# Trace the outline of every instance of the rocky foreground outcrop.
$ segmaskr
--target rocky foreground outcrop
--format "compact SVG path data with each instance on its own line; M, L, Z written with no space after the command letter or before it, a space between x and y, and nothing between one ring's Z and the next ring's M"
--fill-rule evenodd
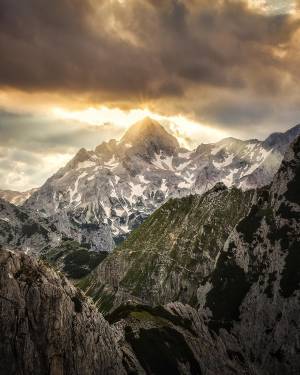
M46 266L41 262L22 253L15 254L1 249L0 257L0 374L11 375L78 375L121 374L125 373L121 360L121 354L115 341L113 333L109 325L92 305L88 303L81 293L62 276Z

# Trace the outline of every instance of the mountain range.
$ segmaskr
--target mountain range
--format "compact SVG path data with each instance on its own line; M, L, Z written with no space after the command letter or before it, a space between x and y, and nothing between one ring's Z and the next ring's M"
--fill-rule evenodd
M75 283L85 292L72 285L61 272L57 272L41 260L19 251L0 250L0 355L4 360L0 362L0 372L10 375L45 374L147 374L156 375L169 374L235 374L264 375L298 374L300 367L300 318L299 309L300 287L300 137L297 137L288 148L278 169L268 185L245 191L219 183L203 194L172 198L153 213L114 250L98 263L95 269ZM94 299L94 303L85 295L89 295ZM99 310L105 313L105 320Z
M233 138L227 138L216 143L202 144L192 151L182 148L175 137L167 132L162 125L148 117L128 129L120 141L112 140L101 144L92 151L81 149L69 163L52 176L39 188L29 194L29 198L22 203L20 208L33 215L47 221L57 235L73 239L80 243L87 244L91 250L102 251L111 251L115 245L123 241L133 229L137 227L152 213L170 198L178 198L192 194L202 194L212 188L216 183L221 182L228 187L234 186L244 191L269 184L278 169L288 145L300 132L300 124L285 133L274 133L264 141L252 140L244 141ZM16 202L16 197L10 198L7 192L0 196ZM17 202L21 203L20 197Z

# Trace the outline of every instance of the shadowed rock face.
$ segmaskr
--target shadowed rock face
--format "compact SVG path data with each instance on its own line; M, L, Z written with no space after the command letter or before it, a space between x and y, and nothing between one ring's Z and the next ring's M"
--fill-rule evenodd
M121 306L111 314L107 318L116 332L116 338L124 356L123 361L129 374L148 374L163 375L167 374L184 375L214 375L253 374L250 363L245 360L238 342L232 337L229 342L210 333L201 315L192 307L178 303L171 303L165 306L153 307L138 305L129 305Z
M16 254L1 249L0 254L0 369L0 374L11 375L59 375L70 374L75 375L124 374L125 372L121 363L121 357L110 327L97 310L87 302L83 295L62 276L57 274L42 263L22 253Z

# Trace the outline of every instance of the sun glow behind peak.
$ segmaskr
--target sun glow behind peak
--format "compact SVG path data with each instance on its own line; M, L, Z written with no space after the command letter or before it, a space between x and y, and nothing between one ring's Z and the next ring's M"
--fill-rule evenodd
M147 108L139 109L123 110L119 108L111 108L103 106L99 107L90 107L86 109L78 111L71 111L58 107L52 108L52 114L58 119L71 120L100 127L106 124L111 124L116 127L125 131L128 127L146 117L150 117L155 120L158 121L177 137L182 146L191 148L201 143L215 142L229 135L225 132L213 127L196 122L182 115L169 116L163 115L153 112Z

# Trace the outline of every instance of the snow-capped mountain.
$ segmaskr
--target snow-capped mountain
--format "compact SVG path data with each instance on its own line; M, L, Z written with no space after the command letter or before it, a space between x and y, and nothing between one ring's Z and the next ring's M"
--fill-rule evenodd
M156 121L147 118L135 124L128 130L120 141L112 140L103 143L90 152L82 148L71 161L54 175L25 202L24 207L37 212L50 219L58 231L81 242L89 243L93 250L109 250L170 197L179 197L191 194L202 194L218 182L222 182L227 186L236 185L244 190L268 184L279 167L290 140L300 133L300 125L283 134L275 134L263 142L256 140L242 141L231 137L212 144L203 144L191 151L180 147L176 138L170 134Z

